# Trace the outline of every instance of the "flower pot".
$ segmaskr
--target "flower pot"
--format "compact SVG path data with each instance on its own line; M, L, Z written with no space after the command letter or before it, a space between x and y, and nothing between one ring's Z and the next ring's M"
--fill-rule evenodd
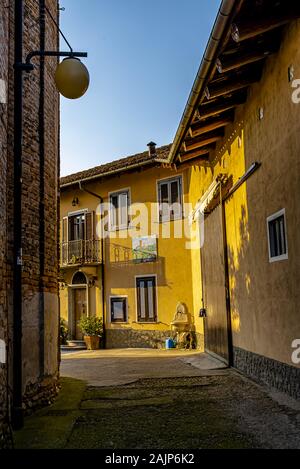
M98 336L84 336L84 340L87 348L87 350L98 350L100 346L100 337Z

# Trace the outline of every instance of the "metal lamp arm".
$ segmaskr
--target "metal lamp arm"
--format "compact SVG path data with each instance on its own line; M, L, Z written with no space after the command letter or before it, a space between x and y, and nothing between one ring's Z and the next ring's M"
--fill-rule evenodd
M89 55L85 52L76 52L72 51L68 52L50 51L32 51L27 55L25 63L15 64L15 67L27 72L32 72L30 71L34 70L34 66L31 62L31 60L35 57L79 57L77 58L82 57L83 58L88 56Z

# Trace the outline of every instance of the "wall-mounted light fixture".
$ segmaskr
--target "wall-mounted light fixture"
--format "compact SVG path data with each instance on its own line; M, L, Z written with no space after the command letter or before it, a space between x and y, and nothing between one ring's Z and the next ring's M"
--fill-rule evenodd
M72 206L75 207L79 205L79 201L78 197L74 197L72 202Z
M78 59L89 55L85 52L75 52L66 38L60 29L56 21L48 9L43 2L41 9L41 15L45 17L46 11L68 46L70 50L69 52L38 50L31 51L27 56L25 63L19 62L15 62L15 68L21 72L30 72L35 69L31 61L35 57L64 57L64 59L58 66L56 70L54 79L58 90L63 96L69 99L77 99L83 96L88 89L90 80L89 73L85 65Z

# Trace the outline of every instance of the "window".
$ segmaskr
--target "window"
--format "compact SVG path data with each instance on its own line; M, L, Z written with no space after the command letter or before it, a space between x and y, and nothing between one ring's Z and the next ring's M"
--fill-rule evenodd
M288 259L288 251L286 231L286 225L285 208L279 212L271 216L267 219L268 229L269 255L270 262L280 261Z
M182 217L182 177L177 177L177 178L161 181L158 184L159 206L159 214L161 222L179 219Z
M114 297L110 299L111 318L111 322L127 322L127 297Z
M69 219L69 241L73 241L84 240L85 238L85 214L78 214L80 215L70 216Z
M157 322L156 299L156 277L146 277L144 278L136 278L137 298L137 308L138 322Z
M128 205L129 207L129 190L125 191L121 191L110 195L110 230L114 230L127 229L129 224Z
M67 217L63 218L62 231L62 238L64 243L73 242L71 241L94 240L94 212L85 211L80 213L71 214Z
M78 272L74 274L72 282L73 285L85 285L87 284L87 280L85 274L82 272Z

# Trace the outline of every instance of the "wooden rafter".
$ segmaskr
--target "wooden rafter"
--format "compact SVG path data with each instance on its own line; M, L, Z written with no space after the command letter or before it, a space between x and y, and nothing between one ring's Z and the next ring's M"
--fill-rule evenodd
M192 138L197 137L212 131L215 130L222 128L228 125L233 122L233 117L227 117L225 118L217 119L207 124L203 123L203 125L198 128L193 129L193 130L190 128Z
M213 85L209 85L208 90L209 95L210 99L214 99L218 97L226 95L248 87L252 84L260 80L261 74L262 69L259 74L257 70L245 78L239 78L226 81Z
M200 149L187 152L181 152L180 155L180 161L183 162L189 161L193 159L202 157L203 158L207 158L209 157L209 153L215 149L215 145L214 145L212 146L211 146Z
M217 100L214 102L208 102L201 105L199 109L200 117L200 122L214 116L222 114L233 109L237 106L246 102L247 94L246 90L243 91L222 100ZM198 125L199 122L194 124ZM193 125L192 128L193 130Z
M184 145L184 149L186 152L194 150L205 147L222 139L224 135L224 132L219 130L218 132L212 132L209 134L204 135L204 136L197 139L193 139L185 140Z
M265 33L285 25L292 20L299 16L299 7L298 11L295 15L295 13L283 16L283 15L276 16L274 17L270 16L263 18L253 18L250 22L238 24L233 24L231 28L231 34L234 41L238 43Z
M271 52L267 51L265 52L256 52L240 57L234 57L234 58L230 60L220 59L220 57L217 61L217 69L220 74L237 69L243 66L247 65L260 61L265 60L267 56L271 54Z

